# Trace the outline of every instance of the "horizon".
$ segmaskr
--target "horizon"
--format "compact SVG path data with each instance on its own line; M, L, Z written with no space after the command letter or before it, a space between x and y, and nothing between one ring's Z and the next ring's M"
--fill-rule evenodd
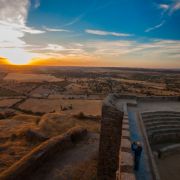
M91 0L66 1L64 0L60 1L40 0L0 0L0 64L13 65L54 66L91 67L107 67L132 68L165 69L180 69L180 24L178 23L180 18L180 0L149 0L145 2L141 0L131 2L126 0L101 0L103 1Z
M5 64L0 64L0 67L16 67L20 68L27 67L38 68L42 67L49 68L73 68L71 69L76 68L88 68L86 69L91 68L89 69L94 68L98 68L96 69L101 68L105 69L107 68L112 69L110 68L114 69L131 70L139 71L144 70L150 70L154 71L158 70L163 71L178 71L179 73L180 69L180 68L163 68L153 67L155 68L147 67L134 67L118 66L79 66L73 65L75 66L60 65L56 66L58 65L47 65L35 64L37 65L29 64L25 64L19 65L17 64L7 63Z

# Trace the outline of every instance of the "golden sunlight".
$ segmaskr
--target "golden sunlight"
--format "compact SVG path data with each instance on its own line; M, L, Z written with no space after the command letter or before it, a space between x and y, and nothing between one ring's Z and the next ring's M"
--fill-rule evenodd
M19 48L12 49L8 49L9 48L5 49L1 49L0 52L1 53L3 58L7 59L7 63L9 64L16 65L25 65L29 64L29 61L37 55L32 53L31 53Z
M29 62L25 59L11 59L10 61L9 59L9 64L16 65L27 65L28 63Z

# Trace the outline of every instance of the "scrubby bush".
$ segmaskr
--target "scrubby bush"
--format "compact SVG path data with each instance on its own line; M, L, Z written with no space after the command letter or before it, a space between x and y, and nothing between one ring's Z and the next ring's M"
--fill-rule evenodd
M85 119L86 117L86 115L82 112L77 113L79 114L74 115L75 118L80 119Z

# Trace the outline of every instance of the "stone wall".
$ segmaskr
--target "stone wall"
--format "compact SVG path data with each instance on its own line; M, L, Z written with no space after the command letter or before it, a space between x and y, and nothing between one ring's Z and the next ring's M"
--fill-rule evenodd
M123 111L120 111L115 105L114 97L110 94L105 100L102 107L102 113L101 130L100 141L99 152L98 173L98 179L101 180L111 180L116 179L116 172L119 166L119 154L121 139L122 129Z
M119 180L123 180L130 179L135 180L135 177L133 169L133 157L131 151L130 133L129 128L129 123L127 113L127 105L123 103L122 104L118 102L118 104L116 104L116 100L118 100L116 96L111 94L105 100L102 107L102 113L101 130L99 154L98 175L98 179L101 180L115 180L115 179Z

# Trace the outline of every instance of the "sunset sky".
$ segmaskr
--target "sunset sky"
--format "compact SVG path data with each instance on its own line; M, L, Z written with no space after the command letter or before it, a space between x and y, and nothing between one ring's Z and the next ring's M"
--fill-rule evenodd
M162 68L180 68L180 0L0 0L0 63L5 63L5 59L14 64L24 64L51 65L104 66L137 67Z

